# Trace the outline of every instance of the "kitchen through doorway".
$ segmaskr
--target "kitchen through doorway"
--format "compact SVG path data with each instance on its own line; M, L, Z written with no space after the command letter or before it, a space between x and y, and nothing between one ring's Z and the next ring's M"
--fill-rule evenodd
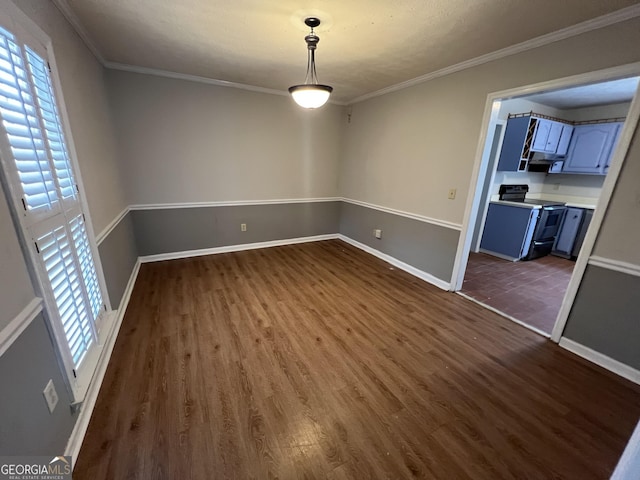
M480 175L476 194L479 198L474 223L469 225L471 232L469 252L463 281L456 286L459 293L547 337L551 336L572 277L575 265L595 211L633 99L638 87L639 77L629 77L503 99L494 101L484 152L486 165L484 176Z

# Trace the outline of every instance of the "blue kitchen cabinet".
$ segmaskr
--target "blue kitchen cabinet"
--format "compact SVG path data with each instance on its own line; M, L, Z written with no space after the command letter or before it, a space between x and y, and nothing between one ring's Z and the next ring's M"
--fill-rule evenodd
M525 171L528 157L523 160L523 148L529 127L530 116L508 119L500 155L497 168L498 171ZM524 168L521 168L521 162L524 162Z
M517 260L526 256L530 247L538 215L540 209L523 207L491 202L489 206L480 247L482 251L510 260Z
M569 207L567 210L559 229L552 251L555 255L567 258L571 258L574 245L584 217L585 209Z
M622 123L618 122L581 125L575 127L565 162L563 168L563 173L606 174L610 162L610 158L614 151L615 146Z
M621 133L623 129L623 123L618 123L619 126L616 132L611 149L604 166L603 172L606 176L609 170L611 161L613 157L619 141L620 139Z
M564 156L566 153L574 126L553 120L545 119L530 115L508 118L502 148L497 169L499 171L526 171L529 162L534 152Z

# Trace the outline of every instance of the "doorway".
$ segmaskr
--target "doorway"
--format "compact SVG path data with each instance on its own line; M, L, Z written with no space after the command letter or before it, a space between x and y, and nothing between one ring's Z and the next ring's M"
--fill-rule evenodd
M488 99L482 138L479 145L472 191L473 195L469 198L452 281L453 290L543 335L559 341L601 222L640 112L633 100L636 96L640 66L635 66L594 73L490 95ZM484 229L488 228L487 214L496 216L494 204L500 204L500 185L527 185L527 200L542 202L552 201L566 205L563 221L553 242L553 250L526 262L516 254L507 256L483 243ZM574 154L568 166L562 165L572 153L541 155L539 151L527 153L527 164L504 169L502 153L505 132L513 143L513 131L509 135L509 124L512 118L534 118L561 131L564 124L572 130L573 144L564 145L570 150L580 149L580 135L593 129L587 125L601 125L598 130L605 130L616 121L621 126L614 132L610 149L611 166L597 171L581 171L574 165L580 163ZM512 225L506 221L498 222L507 234ZM513 205L510 210L527 209L524 205ZM513 122L532 122L526 119ZM562 238L571 240L558 243Z

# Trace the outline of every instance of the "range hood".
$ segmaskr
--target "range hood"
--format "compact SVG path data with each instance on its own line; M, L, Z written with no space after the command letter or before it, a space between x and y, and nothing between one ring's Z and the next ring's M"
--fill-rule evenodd
M543 153L539 152L535 152L529 161L529 165L545 165L549 166L554 162L559 160L563 160L567 157L559 155Z

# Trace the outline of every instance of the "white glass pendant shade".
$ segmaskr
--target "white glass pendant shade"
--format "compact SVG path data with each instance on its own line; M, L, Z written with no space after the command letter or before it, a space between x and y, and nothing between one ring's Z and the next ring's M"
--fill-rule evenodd
M290 87L289 91L296 103L303 108L312 109L321 107L327 102L333 89L332 87L326 85L312 84L303 84Z

